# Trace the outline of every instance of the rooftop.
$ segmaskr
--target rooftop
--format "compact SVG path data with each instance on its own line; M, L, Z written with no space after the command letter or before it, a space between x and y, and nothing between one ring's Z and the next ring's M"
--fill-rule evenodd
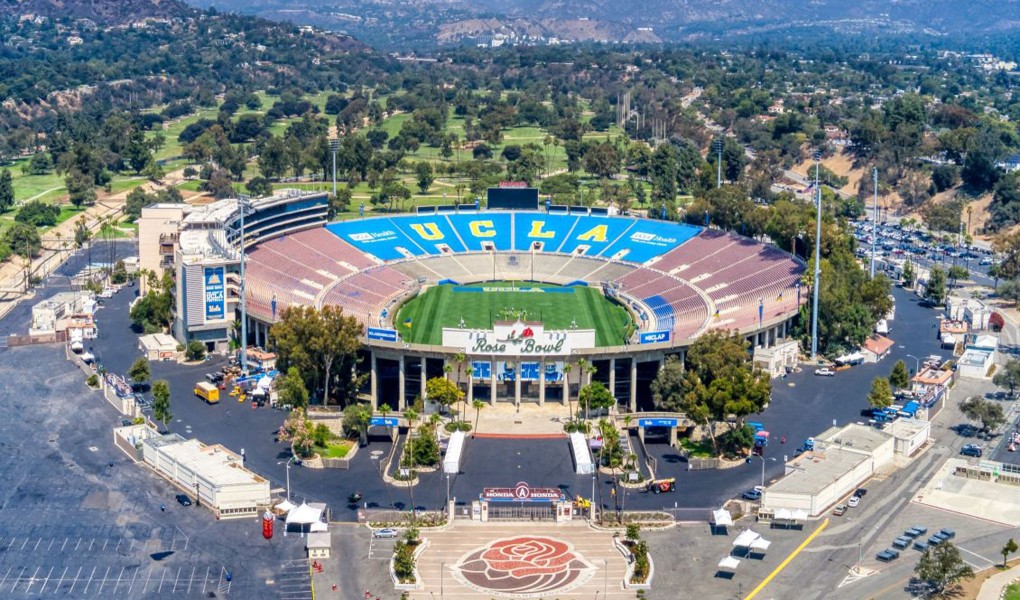
M928 368L923 370L912 378L912 382L927 385L944 385L950 381L953 375L951 371L946 371L939 369Z
M873 427L852 423L842 427L834 427L825 431L820 435L816 437L816 442L823 442L822 446L827 446L828 450L834 447L842 447L863 452L870 453L891 439L891 435Z
M228 485L262 483L264 479L242 467L240 455L232 452L220 445L207 446L195 439L186 440L178 434L169 434L144 441L160 453L186 465L204 479L215 485Z
M904 439L911 438L920 433L930 428L930 422L917 419L906 418L902 418L894 421L886 426L884 430L897 438Z
M870 338L864 342L863 347L872 353L880 355L888 352L894 343L893 340L880 335L877 335Z
M808 452L787 463L787 475L769 487L767 493L818 494L837 479L858 465L872 459L868 455L859 451L849 450L835 446L831 446L824 451Z

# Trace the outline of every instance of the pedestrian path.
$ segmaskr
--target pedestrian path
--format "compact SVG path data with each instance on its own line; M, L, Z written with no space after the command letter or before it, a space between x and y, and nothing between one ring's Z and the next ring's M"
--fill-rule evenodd
M989 578L983 583L976 600L1000 600L1003 594L1005 587L1015 580L1020 579L1020 566L1016 566L1006 571L1001 572Z

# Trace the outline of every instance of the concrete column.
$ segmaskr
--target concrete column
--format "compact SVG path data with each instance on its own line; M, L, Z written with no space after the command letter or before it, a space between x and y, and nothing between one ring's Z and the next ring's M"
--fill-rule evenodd
M497 380L496 361L493 360L490 365L490 406L495 406L497 401L497 388L498 382Z
M515 405L519 407L521 402L521 389L522 385L521 378L521 361L519 360L514 363L515 383Z
M402 355L398 357L398 400L396 409L400 411L404 410L406 405L405 396L406 392L405 383L405 357Z
M426 368L427 360L425 357L421 357L420 362L420 395L423 401L427 400L426 387Z
M629 408L632 413L637 411L636 403L637 389L637 358L632 356L631 358L630 385L630 389Z
M371 406L373 413L377 408L379 403L378 400L378 376L376 352L371 352L370 373L370 384Z
M546 363L544 360L540 362L539 385L539 406L544 406L545 399L546 381L545 377L546 367Z
M616 358L610 358L609 375L609 379L608 383L610 394L615 398L615 388L616 378L615 374L616 368Z
M467 383L466 400L466 408L470 409L473 402L473 375L468 375Z

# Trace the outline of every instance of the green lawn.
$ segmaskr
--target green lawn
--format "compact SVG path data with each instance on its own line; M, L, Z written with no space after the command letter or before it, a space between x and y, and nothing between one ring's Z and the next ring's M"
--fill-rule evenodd
M578 329L596 329L596 346L622 345L630 329L630 318L626 310L606 299L599 289L579 286L565 287L543 284L498 282L466 286L442 285L432 287L400 308L395 322L403 340L413 343L441 344L443 327L458 327L462 318L468 328L491 329L492 322L510 318L503 310L512 308L517 311L526 311L528 320L540 320L549 329L568 329L576 319ZM544 293L521 291L522 287L528 290L538 288L550 290ZM504 288L500 291L480 291L484 288ZM406 325L410 318L410 328Z
M1020 600L1020 584L1016 583L1012 583L1005 588L1004 600Z
M317 446L315 447L314 451L324 458L344 458L349 452L353 444L347 440L342 442L334 443L328 443L325 448Z

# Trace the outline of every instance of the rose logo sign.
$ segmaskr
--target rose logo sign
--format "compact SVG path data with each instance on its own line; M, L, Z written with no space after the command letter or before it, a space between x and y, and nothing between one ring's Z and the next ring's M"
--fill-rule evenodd
M527 597L540 597L553 592L564 592L587 582L594 573L594 568L577 553L569 543L552 538L532 536L523 536L494 541L465 555L453 568L455 576L465 584L477 590L502 596Z

